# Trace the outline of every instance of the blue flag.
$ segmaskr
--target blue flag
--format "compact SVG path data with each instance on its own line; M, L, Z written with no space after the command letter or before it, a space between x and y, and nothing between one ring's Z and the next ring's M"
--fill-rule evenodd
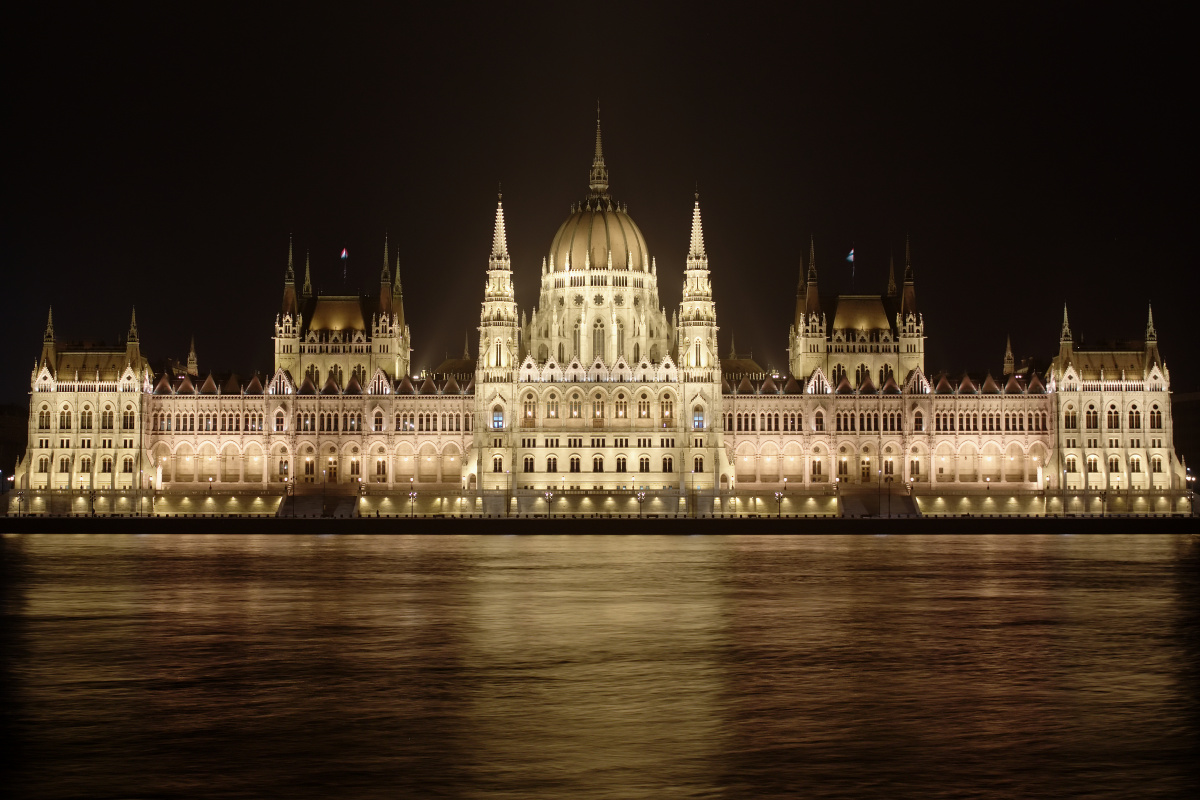
M846 259L847 261L851 263L852 269L852 279L854 276L854 266L855 258L854 249L851 249Z

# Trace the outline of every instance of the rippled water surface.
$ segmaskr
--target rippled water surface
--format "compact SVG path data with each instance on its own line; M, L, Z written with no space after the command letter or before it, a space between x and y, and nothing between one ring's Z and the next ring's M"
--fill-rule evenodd
M2 594L0 654L7 795L14 797L494 797L499 798L844 797L1185 797L1196 787L1200 754L1200 538L1184 536L612 537L42 536L0 539Z

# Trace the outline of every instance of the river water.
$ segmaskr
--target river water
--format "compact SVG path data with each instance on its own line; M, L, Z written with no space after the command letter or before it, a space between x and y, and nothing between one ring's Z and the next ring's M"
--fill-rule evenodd
M1186 797L1200 777L1200 536L461 536L170 536L27 535L0 538L0 671L6 796L19 798L366 797L529 798Z

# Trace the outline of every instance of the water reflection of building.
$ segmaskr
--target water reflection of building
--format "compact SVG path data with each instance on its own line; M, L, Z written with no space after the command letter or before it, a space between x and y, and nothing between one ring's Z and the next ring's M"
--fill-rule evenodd
M275 371L262 378L200 372L194 346L186 363L156 372L141 354L135 319L123 346L117 348L59 343L51 318L32 377L28 448L16 469L18 487L28 490L281 492L350 491L405 497L413 491L457 500L445 511L536 511L547 490L578 512L629 512L639 489L653 491L656 512L728 512L744 497L782 492L797 512L796 497L900 488L921 495L1043 494L1024 511L1049 508L1049 498L1123 496L1128 509L1166 511L1184 489L1184 471L1173 450L1169 374L1160 357L1151 316L1142 342L1101 351L1078 350L1064 311L1059 353L1041 368L1016 362L1009 347L999 374L927 375L924 360L925 326L907 247L900 281L893 270L882 294L821 297L814 244L802 269L788 339L789 373L769 373L747 356L719 357L717 317L698 199L693 203L680 302L670 313L660 301L657 262L626 206L612 197L598 124L586 196L574 204L542 259L540 292L530 311L518 311L502 201L497 204L476 348L420 377L409 374L413 338L405 319L398 259L393 271L385 242L378 290L359 297L314 293L308 263L298 283L290 244L280 310L274 322Z

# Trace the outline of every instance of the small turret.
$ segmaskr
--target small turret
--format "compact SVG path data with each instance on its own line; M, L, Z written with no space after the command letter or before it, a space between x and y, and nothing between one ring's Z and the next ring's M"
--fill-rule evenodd
M43 345L39 366L47 367L53 376L56 370L56 344L54 327L53 323L52 306L48 313L48 317L43 339Z
M1015 371L1015 363L1011 345L1011 336L1008 336L1006 342L1006 349L1003 364L1003 375L1006 376L1012 375Z
M380 277L380 288L378 308L378 312L385 322L390 324L393 307L392 302L393 297L392 282L389 265L388 246L388 240L385 232L385 240L382 267Z
M306 249L306 254L305 277L301 292L301 296L305 298L310 298L313 294L313 289L311 284L310 271L310 256L308 251Z
M894 257L889 257L889 268L887 289L886 296L889 298L894 298L898 295L898 291L895 276L894 261Z
M805 315L820 314L820 307L818 289L818 281L817 270L815 264L815 239L810 236L810 252L808 264Z
M1064 302L1063 321L1060 336L1059 366L1064 369L1071 362L1073 355L1073 337L1069 323L1067 306Z

